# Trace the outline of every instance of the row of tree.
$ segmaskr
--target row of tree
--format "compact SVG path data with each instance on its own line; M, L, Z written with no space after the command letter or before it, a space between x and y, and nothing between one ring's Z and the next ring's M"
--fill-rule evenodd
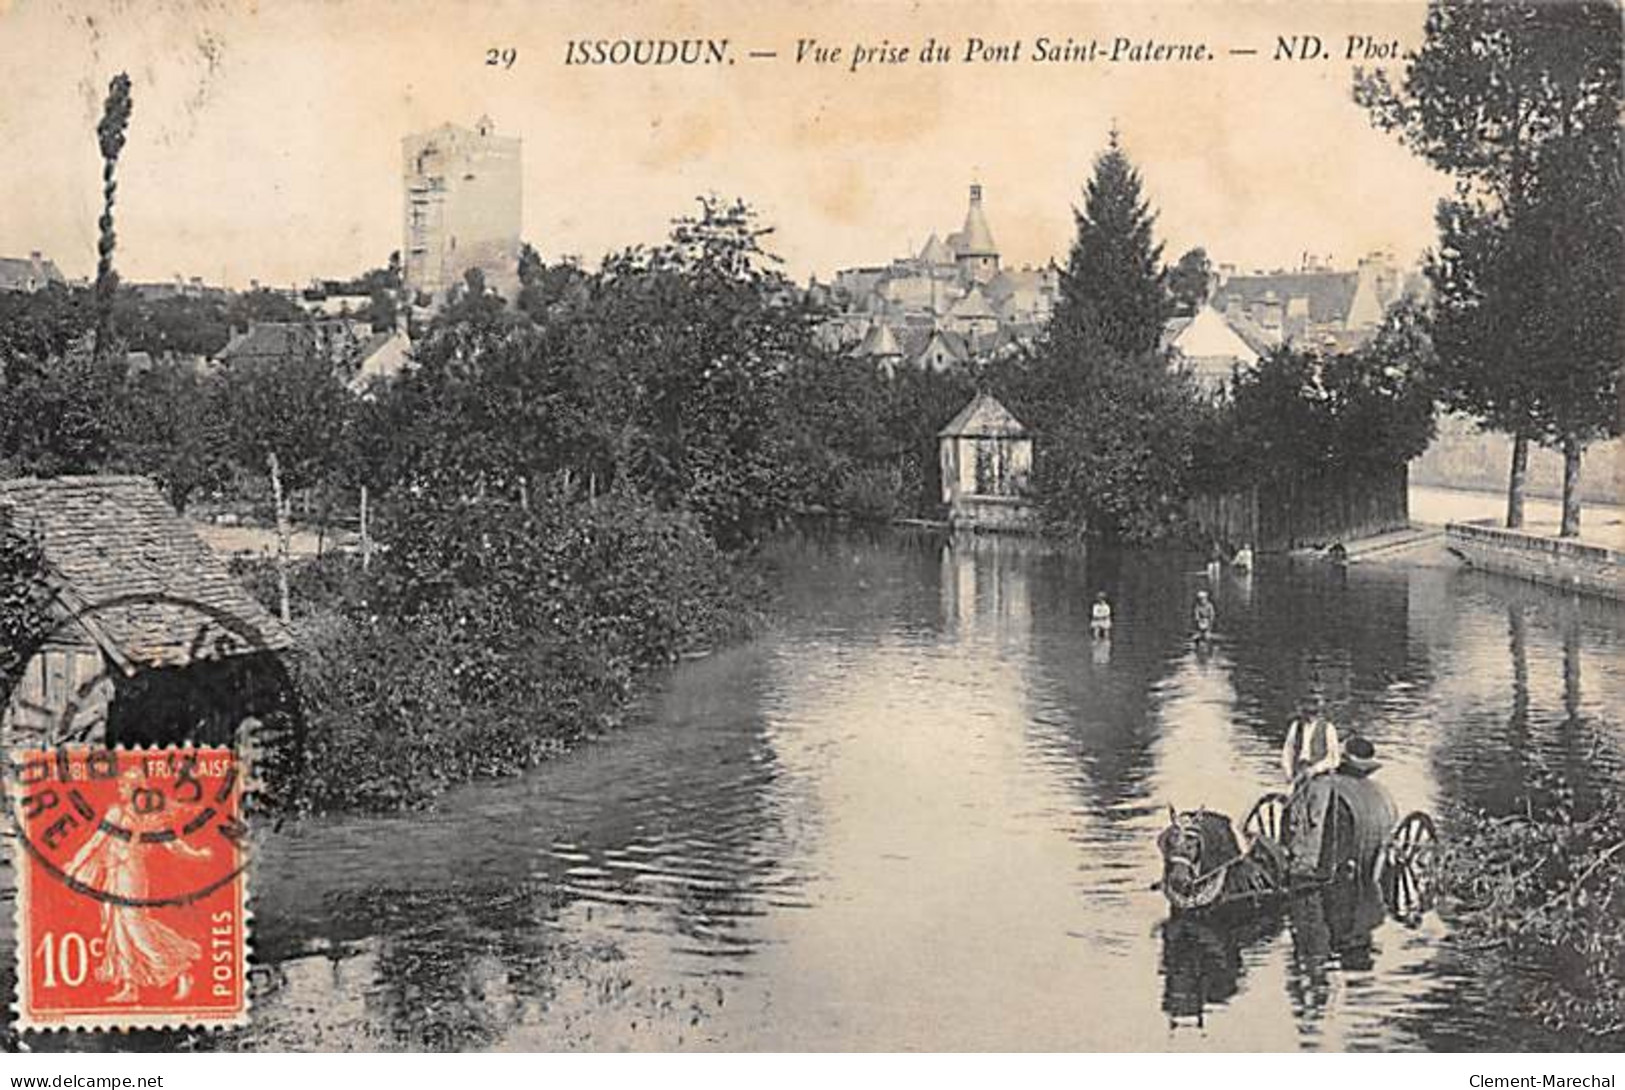
M1620 279L1625 263L1625 195L1620 141L1622 40L1619 6L1602 0L1432 0L1423 43L1395 84L1382 71L1356 74L1355 95L1374 121L1455 181L1455 192L1438 206L1439 243L1425 267L1433 288L1431 333L1436 352L1436 391L1440 402L1514 438L1506 520L1509 527L1521 526L1528 445L1534 441L1563 451L1565 466L1561 534L1576 535L1580 527L1579 477L1584 449L1599 439L1620 434L1618 378L1622 360Z
M1508 517L1519 520L1522 453L1532 440L1566 451L1564 533L1579 530L1574 486L1586 443L1618 431L1620 198L1618 24L1604 5L1436 1L1430 10L1426 41L1396 88L1380 73L1357 77L1356 98L1389 128L1461 183L1440 209L1441 246L1429 259L1432 310L1397 313L1370 349L1329 358L1283 348L1236 382L1232 399L1216 407L1159 350L1166 318L1201 305L1207 286L1206 256L1197 249L1166 269L1139 177L1114 132L1086 188L1055 314L1043 338L1023 351L946 373L881 374L823 351L814 332L825 315L779 271L763 242L770 233L743 203L707 200L662 243L609 256L596 271L523 254L518 298L509 306L472 277L418 341L414 371L370 401L350 396L327 358L288 361L213 377L165 367L127 374L122 347L207 347L222 331L165 324L153 310L124 305L112 266L114 169L129 115L129 83L114 82L101 128L106 201L96 290L8 300L0 351L9 396L0 427L0 457L9 468L57 472L116 464L159 474L179 502L206 485L246 476L270 481L283 515L293 493L319 490L348 504L365 488L376 503L441 492L524 495L556 479L589 496L620 488L693 513L725 548L745 547L798 507L836 507L870 514L929 513L936 499L935 431L979 387L998 393L1040 435L1033 487L1051 524L1139 542L1178 535L1184 500L1193 489L1234 489L1287 473L1358 474L1417 455L1430 437L1433 403L1470 412L1518 439ZM252 298L221 304L232 313L275 306ZM387 288L389 268L364 282Z
M1041 435L1035 486L1051 521L1138 539L1160 537L1177 524L1181 497L1194 489L1224 491L1290 475L1351 478L1416 457L1431 439L1434 408L1463 412L1514 438L1506 524L1521 526L1528 447L1533 441L1562 451L1565 465L1561 535L1580 533L1579 475L1586 446L1620 434L1621 271L1625 266L1625 161L1620 152L1622 24L1616 3L1525 0L1432 0L1421 46L1396 85L1382 72L1356 72L1353 95L1379 129L1389 130L1457 183L1438 209L1439 242L1424 265L1432 290L1425 309L1407 303L1366 350L1332 356L1281 348L1237 380L1225 405L1205 404L1156 352L1166 317L1190 313L1207 298L1206 254L1195 249L1165 270L1137 173L1113 136L1086 189L1057 310L1042 345L984 376Z
M95 308L82 292L7 299L19 316L0 341L10 399L0 418L0 458L10 471L54 473L119 468L156 475L179 506L199 491L264 482L284 535L296 495L321 511L356 510L364 489L376 517L400 502L461 502L466 495L525 496L560 482L588 497L620 489L696 515L716 542L732 550L751 544L794 510L831 509L871 517L935 514L938 502L936 431L980 388L993 390L1040 434L1034 490L1052 526L1139 542L1166 541L1182 533L1184 500L1194 487L1237 488L1301 461L1306 444L1336 442L1315 459L1351 469L1363 458L1402 459L1415 452L1416 435L1373 449L1369 440L1396 397L1416 420L1407 342L1329 364L1288 352L1244 380L1231 407L1218 409L1157 350L1164 319L1180 306L1175 271L1163 269L1139 178L1114 136L1087 190L1056 316L1040 342L1010 356L944 371L881 371L824 349L815 333L827 315L780 273L763 243L770 233L743 203L704 199L696 215L677 220L667 242L610 256L595 272L525 251L513 306L488 292L475 272L417 339L412 370L365 399L347 389L345 368L318 351L211 373L169 357L132 372L123 354L86 351L83 335ZM125 345L144 334L146 310L112 308L110 325Z

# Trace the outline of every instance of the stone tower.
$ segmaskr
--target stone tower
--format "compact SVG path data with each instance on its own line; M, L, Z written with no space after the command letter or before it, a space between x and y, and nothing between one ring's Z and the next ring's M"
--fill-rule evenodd
M403 267L405 284L412 296L426 295L435 307L443 303L449 290L463 281L466 271L475 267L483 273L487 287L512 300L517 296L522 204L521 140L497 135L490 117L481 117L472 129L449 124L403 139L404 224Z
M967 281L979 284L989 283L999 272L999 254L982 208L982 187L978 184L971 184L969 204L963 229L954 238L954 253L961 272Z

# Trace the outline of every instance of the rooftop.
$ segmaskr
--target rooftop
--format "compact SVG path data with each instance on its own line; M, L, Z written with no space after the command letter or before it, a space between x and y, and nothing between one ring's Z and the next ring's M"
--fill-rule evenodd
M1247 307L1263 303L1279 304L1285 310L1293 297L1307 299L1309 321L1315 324L1342 323L1347 319L1359 284L1358 272L1302 271L1266 274L1237 275L1226 280L1213 292L1212 305L1223 312L1232 299Z
M942 437L1022 437L1028 434L1027 429L991 394L982 391L938 433Z
M292 636L231 575L223 562L164 499L152 479L132 476L72 476L47 479L25 478L0 482L0 514L18 529L38 536L50 577L57 588L65 620L78 623L116 665L128 674L141 667L177 666L203 660L291 648Z
M982 188L978 183L970 186L970 201L963 229L956 236L955 252L960 256L997 256L998 250L982 210Z
M52 260L35 253L25 258L0 257L0 290L20 290L31 291L43 287L48 283L65 283L65 279Z

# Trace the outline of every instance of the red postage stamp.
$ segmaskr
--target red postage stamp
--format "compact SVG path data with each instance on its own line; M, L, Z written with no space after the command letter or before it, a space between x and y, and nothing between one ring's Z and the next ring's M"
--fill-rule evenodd
M190 747L138 750L69 747L52 750L18 750L11 753L6 790L16 832L18 1013L20 1028L133 1028L236 1025L246 1022L248 925L246 878L247 839L242 807L244 770L230 749Z

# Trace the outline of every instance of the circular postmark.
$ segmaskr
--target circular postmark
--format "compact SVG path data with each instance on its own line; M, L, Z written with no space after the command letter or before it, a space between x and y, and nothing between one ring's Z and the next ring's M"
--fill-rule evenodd
M193 690L210 698L189 703L225 711L241 701L241 694L224 691L229 674L216 668L260 656L270 658L287 644L272 640L242 613L221 605L163 592L128 593L78 605L60 590L56 597L60 615L38 642L44 654L54 646L77 646L95 654L104 665L53 694L50 682L44 680L38 697L25 694L10 701L14 712L22 712L35 727L31 732L46 744L95 740L85 736L85 711L102 700L103 685L117 682L116 673L124 673L126 682L139 682L162 676L174 690ZM188 735L142 741L198 741ZM8 745L28 738L7 738Z
M8 755L8 796L17 839L31 865L73 892L102 903L129 908L180 907L203 901L237 880L247 865L247 828L242 810L242 775L237 757L224 748L113 749L63 746L54 750L24 750Z
M243 875L248 847L246 808L257 785L251 779L267 706L291 696L278 645L238 610L162 592L131 593L81 605L59 590L56 620L35 654L90 657L95 667L82 672L45 661L35 693L17 693L7 701L5 755L0 764L8 815L27 863L75 893L110 905L151 908L187 905L207 899ZM109 740L164 748L112 748Z

